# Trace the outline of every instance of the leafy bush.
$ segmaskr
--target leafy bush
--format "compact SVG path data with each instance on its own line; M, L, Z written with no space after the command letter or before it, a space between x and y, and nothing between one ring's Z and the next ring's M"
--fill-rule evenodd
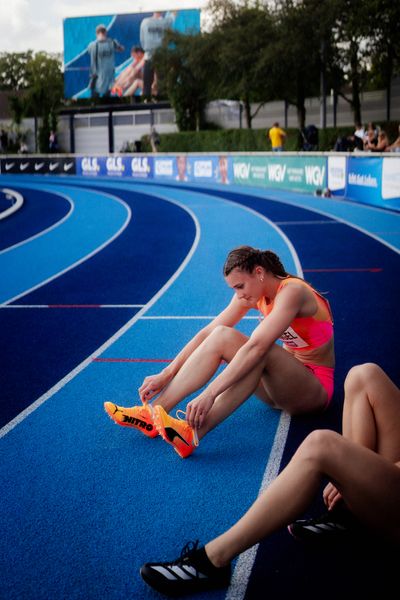
M271 151L271 146L267 137L267 129L220 129L216 130L189 131L159 135L161 142L159 148L159 152L200 152L260 152ZM328 128L324 130L319 130L319 151L332 151L338 137L350 135L355 130L351 125L350 127ZM301 149L302 138L298 129L290 128L286 130L287 134L285 145L285 151L297 151ZM390 140L394 141L398 134L398 122L380 122L380 126L388 135ZM151 152L148 136L143 136L142 141L142 152Z

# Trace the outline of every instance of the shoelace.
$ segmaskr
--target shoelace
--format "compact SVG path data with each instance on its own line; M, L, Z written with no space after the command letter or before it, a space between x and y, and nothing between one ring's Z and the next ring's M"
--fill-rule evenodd
M179 408L176 412L176 418L181 421L186 421L186 412L180 409ZM197 432L196 428L192 428L193 430L193 442L196 447L200 446L199 445L199 441ZM182 415L184 416L180 416L180 412ZM187 543L187 545L185 547L189 545Z
M182 548L181 552L180 557L171 563L171 565L182 565L185 560L186 559L190 558L193 553L198 549L199 540L194 541L196 542L190 541ZM198 572L197 568L193 565L196 570L197 574Z

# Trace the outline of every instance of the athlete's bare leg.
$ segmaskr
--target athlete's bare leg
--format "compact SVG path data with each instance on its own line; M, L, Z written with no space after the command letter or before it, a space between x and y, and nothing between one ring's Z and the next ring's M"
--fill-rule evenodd
M378 365L372 363L368 363L351 368L345 380L345 397L343 413L343 435L354 442L376 452L391 462L400 461L400 391ZM324 500L330 510L343 498L333 483L329 483L324 490Z
M286 468L259 497L245 515L229 530L206 545L206 551L209 558L215 566L223 566L240 553L272 533L296 519L307 507L318 490L322 478L327 476L332 480L340 491L346 503L360 520L393 538L400 541L400 514L398 508L400 501L400 469L386 459L370 450L360 446L332 431L324 430L312 432L301 445Z
M316 377L296 359L278 345L274 344L264 358L249 374L236 384L232 386L217 398L198 434L202 437L235 410L255 391L266 403L291 413L299 413L321 409L326 403L327 393ZM169 411L184 398L198 390L208 382L217 370L222 360L230 362L240 348L249 340L244 334L230 327L219 326L208 336L189 358L166 389L162 392L154 404L161 404L165 410Z
M400 391L377 364L368 363L354 367L349 371L345 383L345 399L343 413L343 435L349 439L378 453L392 462L400 461Z

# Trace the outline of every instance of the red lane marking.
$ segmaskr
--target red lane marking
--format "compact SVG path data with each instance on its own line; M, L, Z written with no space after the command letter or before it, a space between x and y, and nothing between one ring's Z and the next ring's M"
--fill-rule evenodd
M303 272L380 272L384 270L381 268L327 268L325 269L303 269Z
M165 359L143 358L95 358L94 357L93 362L110 362L112 363L117 362L140 363L144 362L167 363L172 362L172 359Z

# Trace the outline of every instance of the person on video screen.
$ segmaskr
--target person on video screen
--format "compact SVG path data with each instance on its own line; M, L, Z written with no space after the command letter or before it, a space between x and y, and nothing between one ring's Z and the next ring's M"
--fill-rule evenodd
M156 75L153 67L152 60L154 53L162 44L166 30L172 27L178 11L173 11L165 14L165 17L162 12L154 12L152 16L146 18L141 22L140 31L140 42L145 52L143 96L147 98L154 96L152 89L154 83L154 79Z
M92 97L106 96L110 95L110 91L114 82L115 72L115 52L122 52L125 48L115 40L107 36L107 30L105 25L97 25L96 32L96 40L90 43L88 47L88 51L90 59L90 76L89 87Z

